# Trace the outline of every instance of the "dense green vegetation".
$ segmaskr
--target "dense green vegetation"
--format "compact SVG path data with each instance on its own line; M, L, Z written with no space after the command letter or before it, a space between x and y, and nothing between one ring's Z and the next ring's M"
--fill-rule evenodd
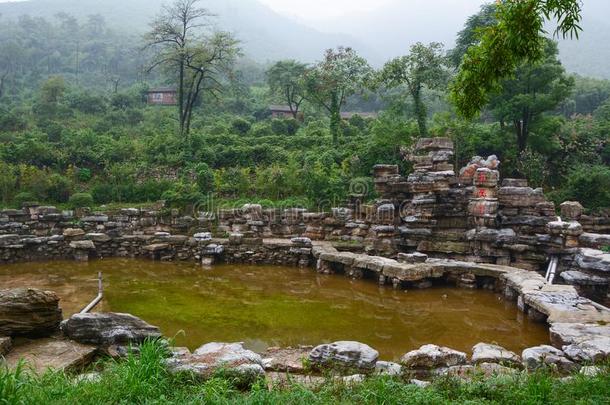
M363 404L447 404L458 403L481 404L573 404L578 403L601 404L610 402L610 374L607 369L595 377L587 377L577 374L564 382L546 370L532 374L520 373L514 376L476 377L467 382L452 378L440 378L429 387L423 388L406 384L398 378L378 377L368 379L362 384L351 387L340 383L328 382L315 391L296 383L288 387L269 389L264 380L256 381L248 390L240 389L237 381L228 377L221 372L214 378L201 383L187 375L173 376L168 373L163 365L164 351L162 346L146 343L142 346L140 356L130 355L123 361L102 361L97 367L102 370L98 379L80 379L61 373L49 372L41 376L26 373L24 367L12 372L0 369L0 400L7 404L75 404L126 403L160 403L263 404L267 403L300 404L356 403Z
M181 48L143 47L160 39L173 40L160 24L171 20L158 19L146 38L134 37L110 29L98 15L80 21L64 14L50 19L26 17L0 27L0 179L0 206L16 206L32 200L72 207L113 203L133 204L165 199L170 205L208 207L211 200L260 200L268 206L274 202L325 208L343 203L350 193L363 190L373 198L370 175L374 163L397 163L409 170L400 150L411 146L419 136L449 136L455 139L458 169L475 155L498 154L504 176L526 176L534 186L544 187L555 200L578 199L592 209L610 206L610 82L568 75L558 61L555 43L541 40L543 58L518 65L515 76L503 79L479 118L471 120L458 117L448 99L451 77L468 47L476 43L478 28L494 21L487 6L482 14L469 20L459 37L458 46L445 57L440 44L416 44L406 56L393 60L377 73L352 49L339 47L320 56L320 62L311 66L288 60L264 66L240 57L233 38L206 27L207 36L191 35ZM175 85L183 89L183 108L145 105L145 89L157 85ZM304 113L304 120L271 118L268 105L293 103L293 110ZM339 120L341 111L379 111L378 118ZM218 64L201 64L218 49L230 54ZM179 86L180 57L186 57L183 86Z

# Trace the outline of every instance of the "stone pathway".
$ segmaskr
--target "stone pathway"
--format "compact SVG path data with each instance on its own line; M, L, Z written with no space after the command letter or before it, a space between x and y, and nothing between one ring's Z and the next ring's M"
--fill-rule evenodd
M490 277L496 279L499 285L504 286L504 294L517 300L518 307L533 319L548 322L555 346L559 349L578 352L578 357L584 360L595 361L610 358L610 309L580 295L572 285L548 285L543 276L535 272L506 266L439 259L429 259L421 263L403 263L392 259L348 252L340 252L327 244L313 246L312 252L318 260L317 265L318 272L331 273L340 266L345 274L352 277L362 277L364 271L374 272L382 284L389 280L396 286L400 286L402 282L413 282L442 277L449 275L457 277ZM569 338L561 339L560 335L569 335Z

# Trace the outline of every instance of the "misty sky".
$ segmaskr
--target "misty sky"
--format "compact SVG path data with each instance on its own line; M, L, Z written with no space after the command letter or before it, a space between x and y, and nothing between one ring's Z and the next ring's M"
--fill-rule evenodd
M337 17L345 14L348 12L364 12L371 11L384 5L391 2L391 0L312 0L300 1L277 0L259 0L280 13L297 17L305 20L320 19L331 17ZM402 0L407 2L410 0Z

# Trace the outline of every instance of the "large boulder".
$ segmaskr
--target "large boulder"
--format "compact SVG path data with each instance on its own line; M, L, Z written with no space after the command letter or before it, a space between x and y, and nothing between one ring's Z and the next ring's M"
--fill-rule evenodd
M564 352L552 346L546 345L542 345L525 349L522 354L523 363L528 370L534 370L546 367L553 368L562 373L570 373L578 367L577 365L566 357Z
M309 359L312 364L317 367L324 367L366 370L370 371L374 370L379 355L378 351L363 343L351 341L339 341L332 343L319 345L312 350L309 355Z
M221 371L240 378L242 382L250 382L260 376L264 375L264 371L263 360L261 356L251 351L244 348L242 343L220 343L214 342L203 345L192 354L186 353L179 353L166 360L166 364L170 373L191 373L201 378L206 379L212 377L215 372Z
M35 289L11 289L7 290L0 290L0 335L9 336L21 336L42 337L51 335L58 330L62 317L62 312L59 306L59 298L55 293L47 291L43 291Z
M466 363L467 356L465 353L448 348L430 344L419 347L419 349L408 352L402 357L400 362L406 367L412 369L429 369L456 366L457 365L462 365Z
M502 347L497 345L484 343L479 343L473 347L472 362L476 364L489 363L494 363L509 366L521 366L521 359L517 354Z
M64 334L71 339L83 343L87 343L105 347L112 345L122 345L142 343L146 338L159 338L161 335L159 328L151 325L133 315L120 313L87 313L83 314L75 314L67 320L63 322L61 327Z

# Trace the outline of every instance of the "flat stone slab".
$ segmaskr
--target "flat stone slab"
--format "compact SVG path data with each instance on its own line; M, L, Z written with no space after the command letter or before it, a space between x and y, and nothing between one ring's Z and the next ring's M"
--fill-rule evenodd
M165 250L169 248L169 244L163 243L156 243L158 244L154 244L148 245L143 247L144 250L152 252L160 251Z
M579 295L576 291L573 286L555 285L545 285L540 291L529 291L523 295L524 303L534 308L540 312L548 316L548 323L590 323L601 322L610 323L610 310L590 300Z
M602 362L610 359L610 325L606 324L563 323L556 323L551 325L550 332L551 341L556 347L561 347L567 356L576 361L583 362Z
M48 369L52 369L60 371L71 371L86 366L92 362L97 351L95 346L81 344L73 341L53 338L43 338L45 339L29 340L15 345L11 351L5 358L9 368L14 369L22 359L32 370L38 373L43 373Z

